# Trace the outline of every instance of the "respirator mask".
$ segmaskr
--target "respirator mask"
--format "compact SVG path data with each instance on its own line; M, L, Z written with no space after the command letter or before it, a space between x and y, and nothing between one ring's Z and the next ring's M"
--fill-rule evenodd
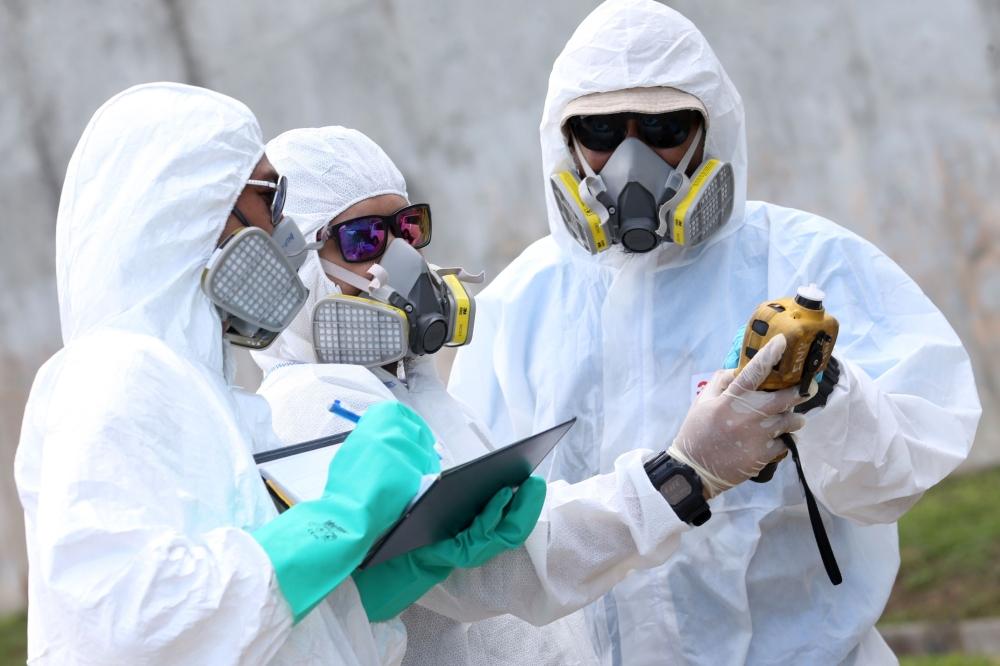
M685 173L700 145L703 132L699 114L693 110L660 114L621 113L604 115L570 117L571 145L585 175L581 180L576 169L559 170L549 178L561 217L573 238L592 254L603 252L616 242L631 252L648 252L664 241L684 246L696 246L719 229L731 216L734 199L734 177L731 164L715 159L705 160L690 178ZM669 148L683 144L692 123L697 125L693 140L676 168L672 167L650 147ZM581 144L591 150L614 150L598 175L593 171L580 149ZM640 138L627 137L626 121L637 119ZM686 117L680 114L692 114L698 118L681 126L670 118Z
M326 274L363 291L361 296L334 294L321 299L313 309L313 343L319 362L382 366L412 355L434 354L443 346L463 346L471 341L475 317L475 301L463 283L482 283L485 274L471 275L460 268L440 268L427 264L420 253L404 240L398 238L389 243L379 263L369 267L370 280L362 277L334 263L320 259Z
M233 344L255 350L266 349L290 323L306 301L308 291L297 273L309 250L318 249L319 243L308 244L292 219L282 215L287 189L287 180L283 175L277 182L250 179L247 184L274 190L271 211L272 230L270 234L252 225L238 209L234 208L233 213L244 227L231 235L215 250L202 274L202 289L218 310L224 324L223 336Z

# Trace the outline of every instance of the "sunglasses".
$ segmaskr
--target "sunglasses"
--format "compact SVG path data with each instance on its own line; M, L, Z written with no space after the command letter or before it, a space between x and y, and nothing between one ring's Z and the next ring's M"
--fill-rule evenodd
M287 178L284 176L279 176L277 182L262 180L251 179L246 182L249 185L260 187L266 187L273 190L270 194L270 210L272 227L277 227L283 216L283 208L285 204L287 192ZM244 227L248 227L252 226L249 221L245 216L238 208L234 207L233 214Z
M693 110L682 110L658 114L650 114L627 112L611 114L574 116L569 119L569 125L573 135L585 148L595 151L605 152L614 150L628 135L628 120L637 120L638 138L652 147L660 149L674 148L684 143L701 118L701 113Z
M384 216L372 215L355 218L336 223L330 223L320 231L318 239L324 242L335 237L344 260L350 263L359 263L376 259L384 253L390 231L398 238L402 239L417 250L424 247L431 241L431 212L428 204L412 204L400 209L393 214Z

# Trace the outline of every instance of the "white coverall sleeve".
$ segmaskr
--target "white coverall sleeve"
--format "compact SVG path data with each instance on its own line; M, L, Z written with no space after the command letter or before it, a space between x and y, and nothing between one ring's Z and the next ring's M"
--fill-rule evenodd
M220 406L180 394L165 400L164 387L184 386L177 371L162 365L153 373L125 364L120 368L106 358L83 363L62 375L52 398L33 411L39 447L33 449L41 476L26 489L38 502L29 515L29 548L36 552L32 613L46 621L46 642L41 655L53 663L176 663L237 664L266 663L279 649L291 631L292 614L278 587L271 561L249 533L233 524L233 515L252 520L253 508L240 505L240 495L233 482L235 461L217 453L226 444L210 440L227 428L207 428ZM94 372L112 373L117 382L94 382ZM192 425L209 431L192 441ZM227 470L219 461L233 462Z
M834 275L824 284L831 313L838 317L842 328L833 354L841 363L841 376L825 407L808 412L806 426L797 434L804 472L818 498L831 512L861 524L891 523L899 519L921 496L965 459L972 444L981 411L969 357L945 318L915 284L897 265L868 243L859 240L837 251L839 257L852 256L853 271L831 270Z
M495 360L497 355L501 356L511 352L511 345L496 344L498 325L496 314L502 310L501 306L485 292L477 296L476 327L472 342L466 346L459 348L448 379L448 391L459 400L468 411L488 427L493 442L512 442L533 432L532 415L525 413L518 419L518 407L507 401L497 376ZM522 388L529 388L525 382ZM528 391L523 395L532 395Z
M507 551L477 569L458 569L444 582L431 590L418 603L433 611L460 621L474 621L508 612L539 627L579 609L603 595L633 570L655 566L665 561L679 545L681 534L688 529L650 482L642 463L654 454L648 450L634 450L617 458L614 471L572 485L560 480L549 483L544 507L535 529L521 548Z

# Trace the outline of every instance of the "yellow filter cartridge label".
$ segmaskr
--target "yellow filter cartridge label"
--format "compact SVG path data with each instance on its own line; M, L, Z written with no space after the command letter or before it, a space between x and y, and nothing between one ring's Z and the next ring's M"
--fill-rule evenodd
M562 171L557 175L563 183L566 189L571 195L574 201L584 215L594 240L596 249L599 251L606 249L608 245L607 239L601 224L599 216L590 208L584 203L579 194L579 182L567 171Z
M451 291L455 299L456 306L455 327L450 344L455 345L461 345L466 343L468 337L471 308L470 298L467 292L455 275L446 275L443 279Z

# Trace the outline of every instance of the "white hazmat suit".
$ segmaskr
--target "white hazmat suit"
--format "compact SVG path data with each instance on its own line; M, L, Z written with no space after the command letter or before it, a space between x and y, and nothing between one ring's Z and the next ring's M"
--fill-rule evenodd
M614 0L600 6L582 22L553 65L540 130L550 235L530 246L479 295L475 339L458 353L449 388L484 420L497 440L511 440L573 415L580 419L551 458L550 478L575 481L610 470L623 451L664 448L675 436L698 386L726 355L735 332L763 300L795 294L797 286L814 282L827 292L826 307L841 323L835 354L844 369L826 408L812 411L797 436L805 473L820 503L845 581L832 587L821 565L794 465L786 459L768 484L745 483L711 500L713 516L706 524L682 535L680 549L663 566L631 575L603 600L606 615L593 631L611 630L617 663L635 666L658 664L895 664L895 658L874 628L888 598L899 563L895 521L929 488L957 467L971 447L980 411L969 359L948 322L907 275L874 246L825 218L761 202L746 202L747 159L742 99L699 30L676 11L650 0ZM666 243L646 254L625 254L619 246L592 257L567 233L548 184L549 176L571 159L558 122L568 102L585 94L650 86L673 87L699 97L710 115L705 154L733 163L736 186L734 213L726 225L703 244L687 249Z
M228 359L219 316L198 282L236 199L265 150L257 121L245 105L211 91L165 82L130 88L102 105L87 127L69 164L59 208L56 237L57 282L64 347L40 369L30 393L14 470L25 516L29 564L28 661L34 664L350 664L398 663L406 642L400 631L375 640L353 583L345 582L297 626L278 587L271 561L249 532L277 515L252 459L253 451L277 447L264 400L232 389L225 377Z
M550 483L540 519L523 547L505 552L478 569L459 569L402 615L408 634L407 664L539 664L564 665L601 663L608 646L589 641L583 614L574 612L606 592L632 570L664 562L687 529L649 480L641 463L655 452L640 449L623 453L604 474L570 485L562 481ZM349 428L351 423L327 411L335 398L351 409L363 411L369 404L394 397L425 417L442 447L444 469L487 453L494 445L467 409L447 393L429 356L405 361L405 382L383 370L340 365L316 366L312 347L310 311L317 299L337 290L313 254L299 270L311 299L271 348L253 355L268 374L259 391L272 405L276 433L287 443L312 439ZM267 152L273 164L294 183L284 208L310 240L324 223L359 201L387 192L406 197L405 181L382 150L357 131L336 127L289 131L268 143Z

